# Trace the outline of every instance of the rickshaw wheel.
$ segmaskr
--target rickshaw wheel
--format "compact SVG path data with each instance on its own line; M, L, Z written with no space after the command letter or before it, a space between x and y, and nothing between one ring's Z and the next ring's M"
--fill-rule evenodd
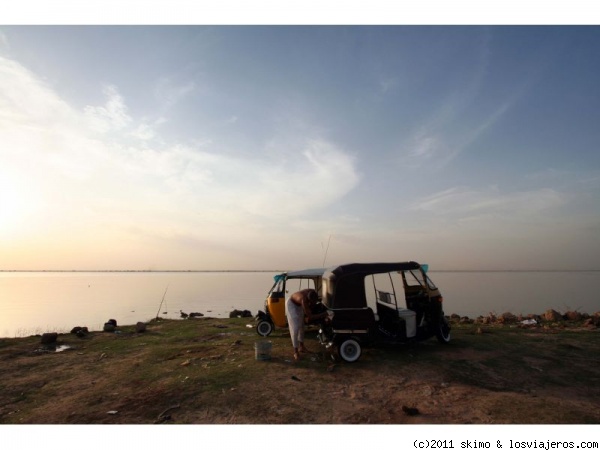
M270 321L262 320L260 320L256 327L257 333L261 336L265 337L269 335L270 335L273 330L273 325Z
M343 360L350 363L355 362L360 358L361 354L361 347L359 343L354 339L350 338L345 340L339 345L338 350L339 355L341 358Z
M440 343L449 343L451 339L450 330L450 326L446 317L444 316L441 320L436 331L436 337Z

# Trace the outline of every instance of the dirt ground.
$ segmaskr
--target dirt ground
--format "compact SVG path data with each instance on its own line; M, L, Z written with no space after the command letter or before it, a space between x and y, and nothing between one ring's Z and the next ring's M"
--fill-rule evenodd
M119 329L120 333L91 333L83 338L68 334L59 336L58 345L70 347L59 352L40 346L40 337L0 339L0 423L55 424L169 424L573 424L600 423L600 336L598 328L540 326L529 328L502 326L454 325L452 343L444 345L432 340L415 344L390 347L366 347L357 363L344 363L318 344L314 328L307 333L307 345L311 351L300 362L292 363L289 335L285 330L277 330L267 339L272 343L271 360L257 360L254 344L261 339L251 327L253 321L246 319L206 319L198 320L152 322L143 334L131 328Z

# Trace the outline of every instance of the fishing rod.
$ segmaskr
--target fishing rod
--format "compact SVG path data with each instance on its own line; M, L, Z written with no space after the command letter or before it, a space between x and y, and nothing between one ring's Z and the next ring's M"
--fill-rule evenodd
M158 319L160 311L162 307L163 302L164 302L169 285L167 285L167 288L166 288L162 298L161 302L159 306L159 308L157 312L156 319Z

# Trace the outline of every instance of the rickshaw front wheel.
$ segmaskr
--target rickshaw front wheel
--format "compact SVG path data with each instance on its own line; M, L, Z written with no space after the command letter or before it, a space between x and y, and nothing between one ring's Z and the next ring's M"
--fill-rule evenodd
M273 330L273 325L270 321L264 320L260 320L256 327L257 333L261 336L265 337L270 335Z
M341 343L338 348L338 352L341 359L345 361L350 363L355 362L360 358L361 354L361 348L360 343L356 340L352 338L348 338Z
M440 343L449 343L451 339L450 332L450 326L448 320L444 315L440 321L436 330L436 337Z

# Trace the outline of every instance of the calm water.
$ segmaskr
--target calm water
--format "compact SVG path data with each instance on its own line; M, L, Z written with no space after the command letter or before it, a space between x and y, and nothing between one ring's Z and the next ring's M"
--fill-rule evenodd
M132 324L159 316L172 319L179 318L179 311L198 312L214 317L227 317L232 309L248 309L254 314L263 307L265 296L272 284L273 273L264 272L178 273L166 273L20 272L0 272L0 337L22 336L50 331L68 332L75 326L86 326L92 330L99 330L108 319L115 319L120 324ZM509 311L516 314L541 313L550 308L563 312L569 310L592 313L600 310L600 271L574 272L433 272L429 273L444 295L446 312L474 317L494 312L498 314Z

